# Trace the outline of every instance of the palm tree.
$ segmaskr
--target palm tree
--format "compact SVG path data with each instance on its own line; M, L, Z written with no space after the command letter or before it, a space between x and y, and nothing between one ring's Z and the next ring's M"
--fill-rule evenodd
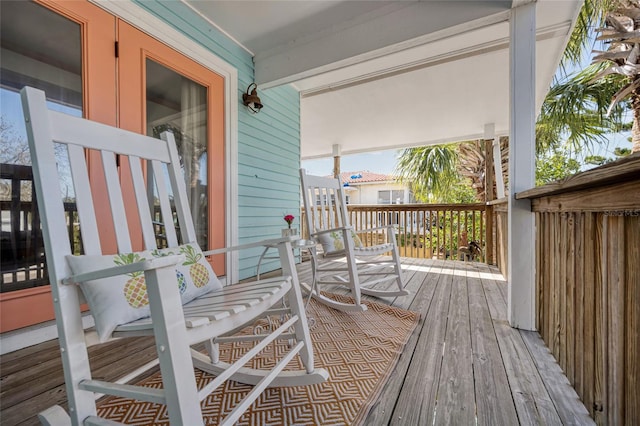
M609 112L627 98L633 112L632 141L633 145L632 152L640 152L640 32L640 2L636 0L618 0L615 8L607 14L604 27L598 29L599 35L596 39L609 44L607 51L593 51L597 55L593 58L594 64L602 64L607 66L594 77L596 81L612 75L621 76L617 81L622 85L613 96L609 108Z
M395 173L398 179L402 182L410 183L415 196L419 201L428 202L454 203L459 202L476 202L485 200L485 158L484 141L478 140L449 144L405 149L401 154L397 163ZM508 138L504 137L500 139L503 168L505 172L508 161Z
M440 200L442 195L450 191L455 183L460 180L457 170L456 152L455 144L445 144L405 149L400 156L396 168L396 174L400 182L407 182L411 184L414 195L417 199L425 201Z

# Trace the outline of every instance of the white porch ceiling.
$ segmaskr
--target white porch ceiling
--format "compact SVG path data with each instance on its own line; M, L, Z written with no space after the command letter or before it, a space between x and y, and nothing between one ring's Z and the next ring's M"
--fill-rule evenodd
M229 35L254 55L257 82L261 91L277 85L292 83L301 93L301 119L302 159L331 157L333 144L339 144L343 155L347 154L471 139L483 137L485 125L493 123L497 134L507 134L509 123L509 11L515 1L412 1L215 1L211 2L184 0L193 8ZM537 0L537 24L536 100L539 108L551 82L582 0Z

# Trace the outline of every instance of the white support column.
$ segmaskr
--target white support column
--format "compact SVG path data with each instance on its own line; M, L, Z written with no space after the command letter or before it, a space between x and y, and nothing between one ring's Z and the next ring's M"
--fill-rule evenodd
M508 317L512 327L535 331L535 223L529 200L515 200L515 193L534 187L535 161L535 23L536 2L531 2L512 9L510 24L510 124L508 219Z

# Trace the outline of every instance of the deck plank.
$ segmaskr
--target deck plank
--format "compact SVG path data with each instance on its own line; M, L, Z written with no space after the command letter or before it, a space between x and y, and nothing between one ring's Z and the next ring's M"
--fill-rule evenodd
M469 294L469 305L473 354L473 373L475 380L475 392L478 422L479 425L512 425L517 424L518 420L505 369L494 329L487 299L483 290L479 272L477 268L468 274L467 279Z
M588 412L574 389L547 347L537 332L534 332L521 330L520 333L532 357L534 363L543 380L546 387L558 411L558 414L564 425L590 425L595 423L589 416Z
M499 305L494 298L493 303L494 307L500 310L502 319L494 319L493 323L508 379L518 416L519 424L524 425L561 425L562 423L553 403L550 398L535 367L524 342L518 330L511 327L506 320L507 304ZM490 289L499 285L493 280L489 279L482 279L483 287ZM489 293L498 292L496 288Z
M407 287L414 296L410 301L406 298L398 298L394 306L422 313L417 329L407 343L394 371L385 385L377 401L368 414L365 424L376 425L389 424L398 397L406 379L407 371L415 356L422 356L416 352L416 346L425 325L425 315L432 301L438 278L440 267L434 264L429 267L416 267L413 275L407 282Z
M55 349L55 357L44 362L36 363L32 362L29 368L5 376L4 371L2 380L3 390L0 394L0 407L15 405L49 389L53 386L64 385L64 380L60 373L62 364L58 349ZM156 358L153 340L148 339L126 339L122 342L111 342L90 348L90 361L94 379L101 380L113 379L126 374L130 367L129 363L120 363L125 353L136 353L140 365L150 361ZM11 393L5 393L4 388L11 388ZM149 347L153 351L146 351Z
M441 372L437 394L436 415L435 424L446 424L459 425L475 423L475 402L473 364L469 307L469 301L466 276L457 276L458 272L466 275L468 266L461 262L454 262L453 279L451 283L451 295L449 303L449 316L447 322Z
M409 369L390 422L391 425L409 425L432 424L434 419L439 382L442 363L442 353L444 345L453 278L452 274L444 272L449 268L442 268L438 276L433 299L427 308L424 319L424 324L419 337L414 356Z

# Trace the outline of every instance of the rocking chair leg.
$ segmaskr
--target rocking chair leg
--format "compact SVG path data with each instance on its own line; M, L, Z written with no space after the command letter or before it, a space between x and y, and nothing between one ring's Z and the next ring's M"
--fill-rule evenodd
M160 368L164 384L164 388L170 424L199 425L203 424L202 416L189 345L186 339L184 316L181 309L177 309L175 305L181 304L176 289L159 285L160 282L171 282L175 277L175 269L172 266L146 272L145 276L150 304Z
M72 425L71 420L69 416L63 408L58 405L47 408L47 409L38 414L38 418L43 426L53 426Z
M217 364L219 361L219 344L215 343L214 343L213 339L210 339L205 342L205 346L212 364Z
M288 302L292 315L298 315L299 319L294 326L294 332L298 341L303 341L304 345L299 354L307 373L312 373L314 370L314 364L313 353L310 349L312 346L305 309L299 285L299 281L292 251L289 244L279 245L279 254L284 275L291 276L292 282L292 289L288 294Z
M399 290L402 291L404 290L402 281L401 277L402 271L401 267L400 258L397 247L394 247L393 253L394 269L396 274L396 278L395 281L397 284Z
M349 284L351 295L354 299L355 305L357 306L361 306L361 296L359 276L357 270L356 262L355 257L349 254L346 256L349 278Z

